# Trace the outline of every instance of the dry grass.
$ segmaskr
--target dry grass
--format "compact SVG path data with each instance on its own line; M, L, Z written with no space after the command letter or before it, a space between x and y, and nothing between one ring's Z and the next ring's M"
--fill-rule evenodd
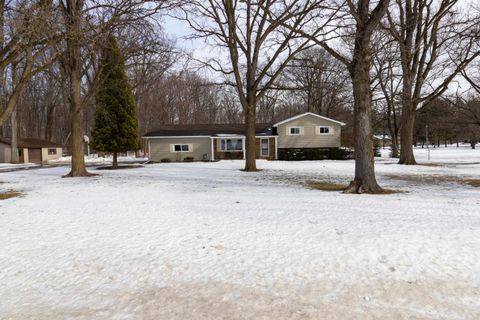
M453 183L461 184L465 185L469 185L473 187L480 187L480 179L462 178L457 176L441 175L405 175L392 174L385 176L391 179L400 180L419 183L430 184Z
M325 191L342 191L346 189L348 185L340 184L331 182L323 181L306 181L306 186L312 189L320 190Z
M0 200L4 200L12 198L21 196L22 194L22 193L14 191L7 191L5 192L0 192Z

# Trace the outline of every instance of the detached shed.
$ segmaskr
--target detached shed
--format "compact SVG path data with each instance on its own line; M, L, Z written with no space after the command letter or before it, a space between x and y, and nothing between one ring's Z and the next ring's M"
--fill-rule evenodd
M18 138L17 144L18 144L19 163L39 163L57 159L62 156L62 146L57 143L45 140L33 138ZM11 139L7 138L0 138L0 162L11 163Z

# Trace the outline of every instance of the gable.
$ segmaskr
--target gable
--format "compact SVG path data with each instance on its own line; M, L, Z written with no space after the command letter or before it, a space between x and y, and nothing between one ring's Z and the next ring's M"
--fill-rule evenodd
M329 118L312 113L308 112L307 112L284 120L273 125L275 127L285 124L292 123L303 123L301 122L317 123L321 125L326 124L336 124L341 126L345 125L345 123Z

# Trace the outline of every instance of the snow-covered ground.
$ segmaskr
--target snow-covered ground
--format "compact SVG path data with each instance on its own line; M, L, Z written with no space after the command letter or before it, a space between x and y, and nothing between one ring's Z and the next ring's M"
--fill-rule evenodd
M25 169L40 166L40 165L32 163L21 163L17 164L5 163L0 163L0 172L12 171L14 170Z
M480 319L480 189L463 183L460 179L480 179L480 150L448 148L436 152L434 165L406 167L397 165L394 160L379 158L376 165L380 184L408 192L385 195L349 195L308 189L302 185L307 179L346 182L354 175L353 161L257 162L262 171L257 173L242 173L243 161L225 161L214 163L165 163L118 171L97 171L101 174L92 178L59 178L69 171L67 166L0 174L0 191L14 189L24 193L23 197L0 201L0 319L383 319ZM453 177L459 181L436 181L416 179L430 176ZM421 150L416 150L420 162L425 163Z
M111 156L100 157L96 155L92 155L84 157L86 165L100 165L111 164L113 159ZM129 163L136 162L136 163L148 161L148 158L139 158L128 156L121 156L117 158L119 163ZM71 156L64 156L66 157L61 157L57 159L48 161L48 164L56 165L69 164L71 163Z

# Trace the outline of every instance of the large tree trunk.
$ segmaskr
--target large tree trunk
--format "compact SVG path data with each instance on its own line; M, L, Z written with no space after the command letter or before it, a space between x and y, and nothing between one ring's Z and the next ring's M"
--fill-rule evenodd
M354 126L355 168L355 177L345 191L347 193L380 193L384 191L378 184L376 180L374 166L374 149L372 123L372 94L370 84L370 55L368 51L368 43L357 39L355 46L355 52L354 61L352 65L351 73L354 97Z
M11 163L15 163L14 164L19 162L18 151L18 145L17 141L18 133L17 123L16 110L14 110L11 115Z
M416 162L413 151L413 141L415 118L415 108L412 100L410 92L404 92L402 98L402 111L400 129L400 147L401 145L399 164L411 165L415 165ZM404 91L408 91L408 87L404 86Z
M67 177L76 177L87 176L91 175L87 172L84 159L84 132L83 128L84 120L84 107L82 103L81 90L82 65L80 37L81 31L81 17L83 6L83 0L69 0L67 6L67 68L69 72L69 97L71 117L71 151L72 155L71 170Z
M249 172L253 171L257 171L256 164L256 156L255 139L256 129L255 131L256 117L256 106L248 106L245 115L245 137L246 135L245 142L245 159L246 157L245 166L245 171Z

